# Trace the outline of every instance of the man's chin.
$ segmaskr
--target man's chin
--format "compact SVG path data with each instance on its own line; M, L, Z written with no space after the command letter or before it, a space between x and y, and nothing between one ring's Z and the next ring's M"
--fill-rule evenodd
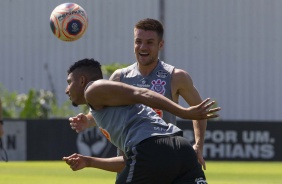
M74 102L72 102L72 104L75 108L76 107L78 106L79 105Z

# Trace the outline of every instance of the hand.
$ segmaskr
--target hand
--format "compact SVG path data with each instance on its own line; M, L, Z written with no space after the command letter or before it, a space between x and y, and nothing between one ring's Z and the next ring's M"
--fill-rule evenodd
M210 98L208 98L203 101L203 102L198 105L187 108L187 112L188 110L189 114L184 115L184 119L191 119L196 120L209 119L218 117L219 115L214 113L220 111L221 109L220 107L209 109L211 106L215 104L215 101L208 103L210 100Z
M83 131L89 127L89 125L88 121L87 116L81 113L79 114L78 115L74 117L70 117L69 119L71 128L77 132L78 133Z
M194 145L193 144L193 149L194 149L197 155L198 161L202 166L204 170L206 170L206 166L205 161L202 154L202 150L198 147L200 146Z
M84 168L87 167L87 158L84 156L76 153L68 157L63 157L62 161L63 160L66 161L66 162L70 167L73 171L76 171Z

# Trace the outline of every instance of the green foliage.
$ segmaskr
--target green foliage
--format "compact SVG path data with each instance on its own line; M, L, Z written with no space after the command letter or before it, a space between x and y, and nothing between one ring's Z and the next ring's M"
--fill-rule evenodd
M127 66L128 66L128 64L114 63L107 65L102 65L102 66L101 68L103 73L106 78L109 78L114 71L118 69L123 68Z
M0 91L2 104L3 112L3 117L6 118L16 117L21 108L22 104L22 96L17 94L16 92L10 92L7 90L1 85L0 86Z
M54 95L51 91L43 90L36 91L35 89L30 89L28 94L18 94L15 92L10 92L0 85L0 91L3 110L3 118L20 119L37 119L60 118L65 118L71 116L75 114L73 110L71 110L71 105L70 101L66 102L61 106L59 106Z
M19 94L16 92L10 92L6 89L0 84L0 91L3 109L3 118L20 119L37 119L60 118L67 118L76 114L72 108L71 102L69 101L64 102L62 105L59 105L55 96L51 91L41 89L41 90L30 89L27 94ZM109 78L112 73L117 69L127 66L126 64L113 63L111 64L102 66L102 70L105 77ZM79 106L79 112L86 113L88 112L88 106Z

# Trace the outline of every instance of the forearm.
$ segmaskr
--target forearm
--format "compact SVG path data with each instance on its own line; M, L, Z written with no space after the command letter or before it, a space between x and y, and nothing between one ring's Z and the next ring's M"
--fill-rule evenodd
M118 173L122 171L125 166L125 162L123 157L121 156L117 157L107 158L87 157L88 161L87 167L90 167L104 170L112 172L116 172Z
M162 109L182 118L186 115L186 116L190 116L190 112L185 112L185 108L182 107L169 99L158 93L151 90L145 88L141 88L129 85L119 82L101 80L96 81L86 90L85 95L87 103L91 105L93 109L98 110L102 109L106 106L119 106L137 104L143 104L148 106L154 108Z
M153 108L155 108L167 111L181 118L186 119L196 119L194 120L213 118L219 116L216 114L211 114L220 110L220 108L206 110L210 107L215 103L215 101L208 103L210 99L208 98L198 105L185 108L181 106L162 95L158 93L148 89L140 88L124 84L125 83L111 81L101 80L96 80L85 92L85 98L88 104L90 104L93 109L98 110L108 106L119 106L137 104L143 104Z
M148 106L153 108L160 109L167 111L179 117L183 118L187 118L188 115L189 117L189 112L184 108L178 104L160 94L157 93L150 90L142 90L140 93L141 98L140 96L139 98L141 103Z
M202 151L203 149L203 147L205 139L205 135L207 124L207 120L193 120L194 135L195 139L195 145L199 147Z

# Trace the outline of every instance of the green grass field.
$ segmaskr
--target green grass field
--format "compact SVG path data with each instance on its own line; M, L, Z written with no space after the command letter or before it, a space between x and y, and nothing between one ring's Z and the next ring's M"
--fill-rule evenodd
M0 162L0 183L7 184L74 184L81 183L85 184L89 183L100 184L113 184L115 180L115 173L108 172L96 169L89 168L74 172L62 161L52 161L34 162L30 161L28 162ZM214 162L208 161L207 164L206 176L208 180L209 184L282 184L282 162Z

